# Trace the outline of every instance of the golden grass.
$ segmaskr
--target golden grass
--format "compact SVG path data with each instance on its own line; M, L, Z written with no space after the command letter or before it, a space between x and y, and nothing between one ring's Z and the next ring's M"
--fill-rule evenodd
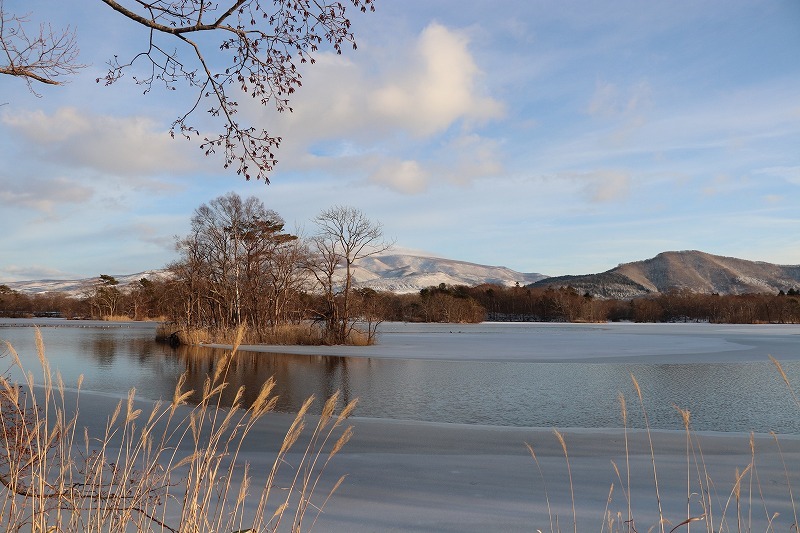
M367 333L357 329L351 329L348 333L345 344L351 346L370 346L373 342L369 337Z
M302 323L300 324L287 324L279 326L270 330L265 339L261 343L284 345L321 345L324 337L321 329L309 323ZM253 343L259 343L259 339L253 339Z
M322 327L309 321L298 324L285 324L259 332L245 328L245 333L241 340L242 344L255 345L259 344L282 345L317 346L326 344L328 340ZM222 330L180 327L169 323L163 323L158 326L156 333L156 339L162 341L170 341L171 338L184 345L216 344L233 345L237 330ZM374 343L374 339L365 332L355 328L350 330L344 344L351 346L368 346Z
M770 433L775 445L776 457L782 466L782 480L773 479L762 480L758 470L755 434L749 436L749 462L734 468L733 479L727 490L715 483L710 474L699 438L691 426L691 412L674 405L685 431L685 493L681 496L670 492L666 498L674 503L678 497L686 501L684 516L673 520L667 518L662 507L662 495L657 466L658 460L644 402L644 394L635 376L631 374L631 382L640 406L643 420L646 451L652 470L651 476L657 520L644 528L636 522L636 513L631 501L631 457L634 452L629 441L627 401L621 392L618 397L622 416L625 470L624 474L615 462L611 461L613 472L621 487L623 500L621 509L614 509L615 482L610 484L601 526L600 533L631 533L660 531L666 533L684 532L691 533L693 525L706 533L766 531L776 533L780 531L799 531L800 520L792 483L793 473L792 466L787 462L777 434ZM573 531L583 531L577 522L576 499L580 506L580 495L576 495L573 480L573 471L566 439L562 431L552 430L567 464L569 499L572 505ZM542 485L551 533L561 533L559 518L546 483L546 476L532 445L525 443L535 463ZM776 529L775 521L781 513L772 509L777 505L791 510L789 529ZM800 403L789 379L778 361L770 357L798 407ZM786 502L780 502L765 494L768 488L774 491L777 486L785 490ZM753 513L762 514L758 521ZM643 510L641 504L636 509Z
M242 405L243 389L236 392L233 408L221 408L221 392L227 387L226 374L243 336L241 331L235 340L233 349L217 363L215 375L205 381L199 403L194 406L184 405L193 392L184 390L185 377L178 381L171 402L156 402L145 409L135 400L135 389L109 413L103 434L95 435L79 427L80 392L71 405L60 375L51 373L39 331L35 330L43 383L37 385L31 372L21 386L0 377L0 528L6 531L31 531L36 533L94 531L101 532L148 531L191 532L276 531L285 520L287 531L308 530L304 522L314 523L341 482L321 483L327 465L353 435L345 421L355 407L354 401L335 414L338 394L327 400L321 417L314 420L307 415L314 398L309 398L294 419L268 472L255 472L240 456L249 433L276 405L273 380L266 381L252 405ZM295 446L302 446L300 456L290 467L287 456ZM12 346L6 345L16 367L23 368Z
M116 322L129 322L135 320L127 315L107 315L101 317L101 321Z
M565 439L564 440L563 434L556 429L553 430L555 436L561 445L566 462L569 479L570 496L572 507L573 520L574 532L577 533L577 516L575 506L574 484L573 483L571 466L569 460L569 456Z

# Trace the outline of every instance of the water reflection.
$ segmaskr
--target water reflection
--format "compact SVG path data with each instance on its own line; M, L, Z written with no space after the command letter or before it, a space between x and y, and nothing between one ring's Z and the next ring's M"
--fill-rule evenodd
M109 366L113 364L118 348L124 341L111 337L94 337L81 338L80 349L84 352L91 355L96 362L103 366Z
M225 379L230 385L223 393L223 401L229 406L240 386L245 387L243 404L249 405L255 400L264 382L273 376L277 382L273 393L279 396L278 411L296 411L309 396L325 399L334 394L337 390L341 392L340 403L348 403L353 397L350 382L349 367L359 363L342 357L300 356L239 351L232 360ZM216 370L216 366L228 352L222 349L192 346L182 346L174 349L175 357L181 362L187 376L186 389L195 390L194 401L198 401L205 382Z
M643 427L641 410L631 385L630 374L635 374L642 388L652 428L681 429L681 422L674 406L691 410L694 428L700 430L800 433L800 421L791 396L770 362L679 364L465 362L310 356L240 351L229 368L223 400L230 405L239 386L245 386L244 405L252 403L265 380L275 376L279 411L295 412L310 395L322 400L341 390L341 404L359 397L358 416L476 424L548 427L618 427L622 425L617 392L627 395L631 425ZM76 383L79 374L85 374L84 389L124 396L131 387L136 387L138 397L170 400L181 373L187 373L186 388L197 391L194 401L226 351L204 347L180 347L176 349L154 342L154 326L137 325L129 327L49 328L41 329L51 366L62 374L67 385ZM0 337L15 346L28 370L38 369L33 331L29 328L0 327ZM800 383L800 362L788 362L783 365L793 383Z

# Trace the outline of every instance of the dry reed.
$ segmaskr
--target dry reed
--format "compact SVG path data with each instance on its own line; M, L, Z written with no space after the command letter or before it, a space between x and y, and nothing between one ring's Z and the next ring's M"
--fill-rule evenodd
M320 325L309 322L295 324L288 324L267 328L262 331L247 329L241 340L241 344L299 345L304 346L316 346L326 344L327 340L324 330ZM181 327L168 323L163 323L158 326L156 333L156 340L174 342L185 345L215 344L232 345L238 329L190 328ZM374 336L370 337L366 332L354 328L350 330L345 340L345 345L356 346L367 346L374 343Z
M644 425L646 452L652 471L651 477L658 519L645 529L636 529L636 510L642 508L642 504L632 505L631 458L634 451L629 440L629 419L628 406L624 395L619 393L618 398L622 415L625 473L621 472L615 461L611 461L613 472L620 484L624 507L619 510L614 509L615 484L611 483L606 499L600 529L601 533L631 533L659 531L672 533L681 532L691 533L693 525L699 525L707 533L718 533L763 531L767 532L797 531L800 523L792 482L793 472L785 457L778 435L771 433L775 448L771 477L766 488L758 470L755 434L750 433L748 462L734 468L730 488L721 497L717 496L718 488L711 476L699 437L691 427L691 412L674 405L681 420L685 435L685 492L681 499L685 499L684 517L672 522L666 517L662 502L662 489L658 474L658 461L642 390L635 376L631 374L631 382L640 407ZM576 505L580 506L580 495L576 495L566 438L560 430L552 430L567 464L568 485L573 517L573 531L581 530L577 522ZM545 495L547 516L551 533L562 533L546 483L546 475L532 445L525 443L536 465ZM800 408L800 402L786 373L779 362L771 357L795 404ZM788 508L790 523L782 522L781 529L776 529L776 521L781 515L776 506ZM774 494L767 496L768 489L773 492L780 489L785 490L786 502L777 501ZM782 484L777 479L776 459L780 461ZM763 509L763 520L759 521L753 513ZM674 503L675 497L670 493L667 498Z
M127 315L106 315L101 317L101 321L116 322L130 322L135 319Z
M235 340L233 350L215 365L216 373L205 381L199 402L195 406L185 405L194 392L183 389L186 379L180 378L170 402L138 403L133 389L109 414L102 434L96 435L79 425L80 379L73 404L60 376L51 372L39 331L35 330L43 383L38 385L29 371L21 387L0 376L0 528L6 531L31 531L37 533L90 531L101 532L148 531L191 533L245 531L310 531L341 481L320 483L327 466L353 434L345 422L356 404L351 402L336 415L337 395L327 400L322 415L314 423L308 412L312 397L296 415L268 472L258 473L241 456L247 437L275 406L274 381L265 382L252 405L242 405L243 389L236 392L232 408L223 408L220 403L230 362L235 358L242 331ZM15 366L23 367L12 346L6 346ZM287 459L295 445L303 446L297 458ZM311 522L307 527L303 519L313 509Z

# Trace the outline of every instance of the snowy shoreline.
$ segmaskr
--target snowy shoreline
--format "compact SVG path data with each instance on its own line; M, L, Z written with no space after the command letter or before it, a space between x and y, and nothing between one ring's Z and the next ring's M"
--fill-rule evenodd
M314 530L329 532L431 531L435 532L520 531L549 530L547 497L563 531L573 530L569 478L562 448L551 429L480 426L353 417L354 436L324 472L325 478L332 481L345 474L346 480L327 505ZM612 461L624 472L626 462L624 429L562 429L569 456L575 494L578 531L600 531L612 482L616 488L610 509L626 513L627 507ZM800 482L791 465L800 464L800 436L778 436L781 454L771 435L755 435L756 461L760 485L771 512L781 513L774 524L776 531L788 530L793 520L783 461L790 466L789 476L794 484ZM738 471L744 471L751 459L749 435L742 433L693 432L695 450L702 449L702 465L714 483L718 521ZM681 431L652 431L663 512L674 525L686 518L686 433ZM627 431L633 505L638 530L645 531L658 520L648 435L643 429ZM274 412L263 419L245 441L240 458L249 462L252 472L268 471L293 416ZM81 423L88 426L90 434L99 434L117 402L111 397L81 392ZM532 445L543 473L539 473L525 443ZM753 524L762 524L765 518L763 509L753 512ZM286 462L296 464L299 456L290 454ZM149 402L140 401L145 413ZM735 520L729 508L727 520Z
M800 325L722 325L671 323L604 323L596 324L560 323L416 324L386 323L381 325L377 345L363 347L329 346L241 345L241 350L282 354L390 359L406 359L460 361L607 363L629 362L684 363L766 361L770 355L780 360L800 358ZM225 348L230 346L214 344L206 346Z

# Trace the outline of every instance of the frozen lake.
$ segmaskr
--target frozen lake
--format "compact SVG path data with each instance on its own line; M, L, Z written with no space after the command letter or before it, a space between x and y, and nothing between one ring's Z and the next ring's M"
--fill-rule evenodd
M642 388L651 426L663 429L681 429L674 405L691 410L696 430L800 433L800 417L791 397L768 356L780 359L792 382L800 384L800 325L624 324L383 324L378 346L368 347L247 347L241 351L231 379L235 385L244 384L253 394L267 377L276 376L281 410L292 411L310 394L322 397L341 389L345 400L360 398L357 416L364 417L496 426L609 428L621 426L618 392L627 396L632 426L641 426L641 414L631 385L630 374L635 374ZM198 390L222 349L209 347L173 349L153 342L155 325L75 322L47 320L42 331L51 365L62 373L67 384L75 383L79 374L85 374L84 389L120 396L136 386L138 396L151 399L169 398L179 375L187 371L189 387ZM30 321L0 321L0 338L11 342L30 369L38 367Z

